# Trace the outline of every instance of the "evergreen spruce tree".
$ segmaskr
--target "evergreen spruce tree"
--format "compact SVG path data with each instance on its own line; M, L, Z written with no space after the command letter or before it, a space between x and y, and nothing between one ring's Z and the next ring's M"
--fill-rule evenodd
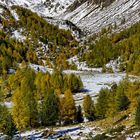
M83 82L82 84L81 78L72 73L72 74L64 76L64 90L69 89L73 92L78 92L82 87L83 89Z
M93 102L91 97L88 95L84 97L83 104L83 108L85 115L85 116L89 121L93 121L96 117L95 115L96 113L94 105L94 102Z
M12 100L13 104L14 104L12 112L12 116L17 128L20 130L27 127L28 125L28 119L29 121L28 117L28 113L27 110L24 105L23 95L20 93L20 89L16 89L16 91L14 91L14 94Z
M68 81L70 85L69 84L69 88L70 88L72 92L76 92L80 90L83 86L82 82L80 78L81 77L78 77L74 74L70 74L69 79L69 81Z
M127 109L129 104L130 104L130 102L128 98L125 94L124 88L124 84L122 82L118 87L116 93L116 106L118 111L126 110Z
M35 79L35 84L37 92L37 99L41 101L43 99L44 95L44 93L42 91L42 86L41 86L44 81L42 81L44 74L42 72L38 72Z
M108 108L108 103L109 95L108 97L109 93L108 89L102 89L100 92L98 97L96 106L97 116L98 117L101 119L105 118L106 116L106 115Z
M50 89L47 93L47 94L44 99L42 111L41 113L40 111L41 115L41 119L43 120L41 120L43 125L53 125L58 121L59 117L59 101L58 97L54 94L54 90L52 89Z
M83 118L82 109L80 105L77 107L76 117L76 121L79 123L82 123L84 119Z
M109 92L108 103L108 107L106 115L106 117L110 117L108 116L112 117L115 117L116 112L117 114L116 105L116 96L117 84L115 83L113 83Z
M116 97L114 92L110 92L112 93L109 93L108 104L108 108L106 113L106 117L110 117L108 116L112 117L115 117L116 112L117 114L116 105L116 101L115 97Z

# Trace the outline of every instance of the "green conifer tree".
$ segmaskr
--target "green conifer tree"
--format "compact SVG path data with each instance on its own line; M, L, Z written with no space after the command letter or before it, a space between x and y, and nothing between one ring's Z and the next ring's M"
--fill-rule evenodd
M58 97L54 94L54 90L53 89L49 89L46 96L45 97L43 104L42 112L40 112L41 114L41 119L43 120L41 120L43 125L53 125L58 121L59 117L59 101Z
M123 83L121 83L118 87L116 93L116 106L118 111L126 110L127 109L129 104L130 104L130 102L128 98L125 94L125 88Z
M82 123L84 119L83 118L82 109L80 105L77 107L76 117L76 121L79 123Z
M99 97L98 97L96 106L97 116L98 117L102 119L106 117L106 115L108 108L108 103L109 95L108 97L109 93L108 89L101 89L100 94L99 92Z

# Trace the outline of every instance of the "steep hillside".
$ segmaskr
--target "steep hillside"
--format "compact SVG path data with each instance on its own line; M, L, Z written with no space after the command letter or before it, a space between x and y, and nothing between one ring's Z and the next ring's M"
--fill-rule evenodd
M99 31L103 28L111 25L116 27L116 25L119 30L122 28L126 28L140 20L140 1L138 0L121 0L111 1L108 3L105 3L106 5L107 4L106 7L103 3L99 4L95 4L95 1L87 1L87 0L80 3L79 1L75 1L77 6L75 6L75 3L69 7L67 11L60 16L62 17L60 18L69 20L72 22L76 25L83 30L88 33L98 32Z
M57 16L64 12L69 5L73 2L72 0L65 2L63 0L61 1L45 1L41 0L37 1L30 1L26 0L22 1L16 0L2 0L4 1L0 1L0 5L2 5L6 7L10 10L13 5L16 5L21 7L26 8L32 11L33 12L35 12L40 16L46 20L47 20L48 23L53 24L59 28L61 29L70 30L73 36L78 40L83 37L84 33L81 30L81 29L76 26L71 22L67 20L57 19L53 17L56 16ZM13 13L14 15L14 12Z
M91 37L85 42L85 46L88 46L88 50L82 54L82 61L86 61L89 66L92 67L103 67L103 71L110 65L113 69L113 63L117 63L116 64L115 68L118 64L120 72L121 71L125 71L132 74L139 75L140 75L140 68L139 70L140 62L140 22L139 22L135 24L130 28L124 30L119 33L115 33L109 36L108 34L108 30L103 30L99 35L99 33ZM96 36L96 40L95 38Z
M65 68L70 65L65 61L71 56L75 55L77 48L78 43L71 34L70 31L67 31L60 29L56 26L50 24L45 20L37 15L37 14L27 9L17 6L8 7L8 8L3 5L0 6L1 11L0 15L1 19L0 26L0 44L1 48L0 53L0 73L3 71L7 71L11 67L15 67L17 63L21 63L22 61L34 63L39 64L43 64L43 63L51 66L53 65L57 66L59 62L63 60L61 67L65 66Z
M36 0L38 1L34 0L2 0L3 4L4 3L8 6L17 5L25 7L30 9L38 13L39 14L41 14L43 16L54 16L59 15L59 14L64 12L67 7L72 3L73 3L74 0L66 0L68 1L62 0Z
M22 1L16 0L3 0L2 3L4 3L8 6L15 5L19 5L23 7L27 8L37 13L43 17L50 17L53 19L53 23L55 19L55 24L62 26L66 29L66 23L65 25L63 21L65 20L69 21L79 29L81 29L84 33L89 34L96 33L94 32L99 32L102 28L106 28L108 26L112 26L112 27L115 31L115 32L128 27L140 20L140 1L138 0L106 0L75 0L66 0L68 1L60 0L62 1L54 0L55 1L48 0L50 1L42 0L37 1L33 0L32 1L26 0ZM46 20L50 21L50 18ZM62 21L61 23L60 20L62 20ZM58 20L59 22L56 21Z

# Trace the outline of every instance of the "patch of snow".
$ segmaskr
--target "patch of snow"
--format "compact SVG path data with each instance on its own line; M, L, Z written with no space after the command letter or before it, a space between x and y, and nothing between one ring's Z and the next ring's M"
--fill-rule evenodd
M9 70L8 68L8 71L10 74L15 73L15 69L10 68Z
M112 68L113 72L119 72L120 60L120 56L118 59L114 60L112 60L107 64L106 65L107 68Z
M140 137L140 132L134 132L134 133L127 135L127 136L126 140L133 140Z
M4 13L3 12L3 8L0 7L0 14Z
M71 64L72 63L76 64L77 68L77 70L82 71L90 71L97 72L101 73L102 72L102 68L89 68L86 63L87 62L79 62L78 58L79 57L75 56L69 59L68 60L69 63Z
M45 73L47 72L52 73L53 71L53 69L49 68L46 66L39 65L33 64L29 64L30 67L36 71L41 71Z
M67 74L71 74L72 73L76 74L83 73L83 71L73 70L64 70L63 72Z
M40 48L39 46L36 50L36 53L38 57L39 58L44 56L42 55L46 55L46 54L49 50L47 41L45 45L43 42L39 41L38 40L38 44L42 46Z
M8 137L7 136L2 134L1 132L0 135L0 140L4 140Z
M98 129L95 127L90 127L85 124L87 123L85 123L80 125L74 126L63 127L53 128L53 130L55 133L60 132L65 132L65 135L64 133L61 135L70 136L73 140L77 140L77 138L81 140L85 140L89 139L86 137L90 134L94 137L96 135L102 133L102 131L99 127ZM43 138L42 133L43 135L43 132L47 130L49 131L51 129L45 128L47 129L34 130L23 132L22 132L14 137L18 137L17 136L20 138L25 138L29 139L27 138L31 139L42 140L51 139L49 138Z
M27 38L21 34L22 33L16 30L13 32L12 38L14 38L14 37L18 40L23 41Z
M84 88L89 90L89 93L97 93L103 88L109 88L111 84L115 82L118 83L125 78L126 74L124 73L111 73L113 74L107 73L108 74L104 73L100 73L98 74L99 73L93 74L95 73L90 73L88 74L80 74L80 76L83 82L84 86Z
M127 137L126 140L133 140L133 138Z
M4 105L8 108L12 108L13 107L13 103L11 102L4 102Z
M15 19L17 22L19 19L19 17L15 10L10 10L12 15Z
M59 132L63 132L66 131L66 133L62 135L68 136L73 140L78 140L76 139L84 140L88 140L88 136L89 134L92 135L93 138L94 136L101 133L103 131L99 128L100 129L96 129L96 127L90 127L85 124L87 123L83 123L83 124L76 126L72 126L72 127L70 126L66 127L62 127L61 129L61 127L55 130L57 134L58 130Z
M110 89L112 84L114 83L114 82L118 84L118 83L126 77L126 74L124 73L114 73L110 74L98 73L88 72L90 73L83 73L79 74L83 83L84 87L84 89L85 93L78 93L74 95L74 99L75 99L77 105L82 104L83 97L87 95L90 95L96 103L96 99L99 92L102 88L108 88Z
M25 137L34 136L34 137L39 136L43 133L41 132L45 130L44 129L40 131L39 130L37 131L38 130L27 131L20 134L21 137ZM47 128L46 130L48 130Z

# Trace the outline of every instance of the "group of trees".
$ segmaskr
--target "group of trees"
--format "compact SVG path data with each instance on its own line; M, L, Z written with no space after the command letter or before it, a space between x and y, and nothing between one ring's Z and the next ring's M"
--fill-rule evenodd
M17 6L13 6L12 9L16 10L17 13L19 17L19 25L22 29L24 27L28 30L26 31L30 31L30 36L36 38L41 39L39 40L45 44L48 42L52 42L54 44L59 46L60 45L65 47L66 46L70 46L70 42L75 40L74 37L72 37L71 33L68 31L62 30L64 29L59 29L58 27L53 25L46 22L47 21L36 14L38 13L33 13L33 12L25 8ZM73 45L75 45L74 43Z
M84 56L83 56L89 66L98 67L102 67L106 64L111 60L113 60L117 58L119 54L117 53L119 53L118 48L117 46L113 46L111 40L108 38L104 36L100 38L100 40L95 42L95 44L91 44L89 49L92 50L84 54Z
M119 112L129 110L127 109L131 110L135 117L134 121L137 128L139 129L140 127L140 96L139 92L140 92L139 82L131 82L127 80L120 82L119 85L118 85L114 83L111 88L112 89L102 89L99 93L99 95L97 99L97 103L95 105L94 103L89 95L85 96L83 102L83 109L85 117L90 121L92 121L98 119L102 119L110 117L112 117L114 118Z
M87 96L85 96L83 103L83 109L85 113L85 117L89 120L102 119L106 118L110 116L111 117L115 115L115 113L122 111L127 110L130 103L130 101L128 97L125 92L126 92L125 86L125 82L123 82L118 85L118 87L115 83L110 90L106 88L107 89L101 89L101 90L97 99L97 103L95 105L94 103L89 95Z
M10 116L16 126L17 129L20 130L27 128L36 128L34 127L53 125L57 123L61 123L68 124L75 122L77 122L79 117L79 109L75 107L75 102L73 98L73 93L80 91L80 90L83 86L81 79L77 76L73 74L64 74L56 69L52 74L48 73L39 72L37 73L33 70L27 66L22 66L22 68L17 70L15 74L10 75L1 89L1 93L7 94L7 93L11 92L12 100L13 104L11 116ZM2 96L6 98L6 95Z
M83 60L87 60L86 61L89 66L98 67L104 67L110 60L114 60L120 57L120 71L124 71L125 70L134 74L139 74L140 72L139 66L140 66L139 60L140 56L140 49L139 51L140 45L140 23L134 24L131 28L123 30L122 32L115 34L115 33L111 35L105 34L95 40L91 40L91 39L86 43L89 47L89 51L84 53L82 57Z
M0 105L0 131L1 131L10 136L12 136L17 130L21 130L29 128L36 128L42 126L46 126L58 124L68 124L79 123L83 122L84 116L90 121L93 121L99 119L103 119L109 117L113 117L120 112L129 109L134 111L136 108L136 112L135 119L136 125L140 127L140 120L139 116L140 112L140 102L136 103L136 99L139 95L140 88L139 86L139 82L131 82L126 79L118 84L118 85L114 83L110 89L105 88L100 91L95 104L91 97L92 96L87 95L84 97L82 106L76 107L75 102L73 97L73 93L78 91L82 88L81 83L81 79L79 83L79 78L73 74L67 75L60 72L56 70L51 74L47 72L46 74L41 72L35 73L35 71L26 66L21 68L23 69L18 69L15 74L11 75L8 79L6 84L1 88L0 92L1 94L5 87L7 92L11 92L13 105L12 109L10 112L4 105ZM77 85L80 84L79 86L73 87L73 85Z

